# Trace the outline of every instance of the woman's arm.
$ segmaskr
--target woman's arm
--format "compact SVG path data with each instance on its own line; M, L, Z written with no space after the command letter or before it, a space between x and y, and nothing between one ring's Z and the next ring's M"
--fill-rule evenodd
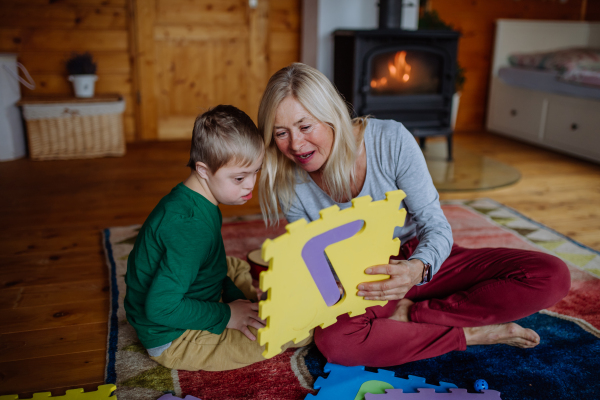
M439 196L434 186L421 150L408 130L399 124L387 124L387 127L397 126L397 136L389 147L390 162L394 169L395 179L397 187L405 192L407 196L404 201L408 215L406 224L414 224L419 244L408 261L395 261L388 264L373 267L366 270L367 274L390 274L390 279L378 282L360 284L358 295L373 300L388 300L401 299L413 286L422 282L425 275L425 263L430 265L432 276L436 273L450 253L453 242L451 228L441 209L439 202Z
M434 185L421 150L411 134L402 126L400 135L401 141L401 146L396 173L396 183L399 189L403 190L407 195L404 201L412 223L416 225L417 236L419 244L409 259L418 259L431 266L433 276L437 272L450 253L453 241L451 228L441 208L438 193Z

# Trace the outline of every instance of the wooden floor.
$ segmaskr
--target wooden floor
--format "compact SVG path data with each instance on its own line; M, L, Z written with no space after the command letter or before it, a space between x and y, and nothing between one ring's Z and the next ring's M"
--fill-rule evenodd
M33 162L25 159L0 164L0 296L0 394L20 393L24 396L36 391L52 391L54 395L64 394L64 389L82 387L90 391L103 382L107 333L108 295L107 269L102 249L100 232L103 228L141 223L162 196L187 175L188 142L130 144L127 156L121 158L66 161ZM518 168L523 176L520 182L510 187L482 192L442 194L442 199L458 199L490 197L592 248L600 250L600 166L529 146L487 133L456 134L456 143L466 149L489 156ZM223 208L224 216L259 213L256 195L248 206Z

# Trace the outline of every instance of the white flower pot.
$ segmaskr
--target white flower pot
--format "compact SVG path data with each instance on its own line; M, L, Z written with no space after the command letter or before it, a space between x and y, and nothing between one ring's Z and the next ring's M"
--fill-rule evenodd
M453 95L451 107L451 126L454 131L455 127L457 116L458 109L461 95L461 92L457 92L453 94Z
M90 74L88 75L70 75L68 79L72 82L74 87L75 97L82 98L90 98L94 96L94 90L95 82L98 78L97 75Z

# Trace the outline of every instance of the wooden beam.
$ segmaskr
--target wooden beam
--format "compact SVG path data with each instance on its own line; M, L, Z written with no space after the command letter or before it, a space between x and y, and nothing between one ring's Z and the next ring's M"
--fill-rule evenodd
M143 140L157 139L158 135L157 121L158 121L156 61L156 56L154 40L154 27L156 16L155 2L150 0L133 0L135 5L133 14L135 42L135 63L134 68L136 75L137 94L136 94L139 111L137 137Z
M255 9L249 8L249 57L248 104L249 108L246 111L251 118L256 122L258 113L258 108L262 94L265 88L269 78L268 74L269 68L268 62L269 44L269 0L259 0Z
M76 31L68 29L48 29L8 28L2 27L0 30L0 45L3 51L11 51L15 52L34 51L85 52L106 51L127 51L128 43L127 30L82 30Z
M66 62L72 54L72 51L63 51L59 52L53 51L31 51L29 52L20 52L18 56L19 61L24 64L30 73L53 74L59 74L66 75ZM130 56L127 52L119 51L97 51L92 54L93 58L97 65L97 75L110 74L131 74Z
M27 2L17 5L1 2L0 7L0 26L6 27L60 29L126 29L128 24L128 15L124 7L103 6L67 5L63 3L57 3L41 5L32 5Z

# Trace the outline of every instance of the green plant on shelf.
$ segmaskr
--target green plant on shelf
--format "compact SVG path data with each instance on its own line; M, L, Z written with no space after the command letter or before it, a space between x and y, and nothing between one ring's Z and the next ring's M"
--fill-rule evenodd
M97 67L96 63L94 61L92 55L88 52L80 54L74 53L71 57L67 62L66 67L69 75L93 75L96 73Z
M430 11L426 11L422 13L419 19L419 29L428 30L455 30L453 26L443 21L435 9ZM456 65L455 88L455 92L460 92L463 88L466 81L465 70L457 61Z

